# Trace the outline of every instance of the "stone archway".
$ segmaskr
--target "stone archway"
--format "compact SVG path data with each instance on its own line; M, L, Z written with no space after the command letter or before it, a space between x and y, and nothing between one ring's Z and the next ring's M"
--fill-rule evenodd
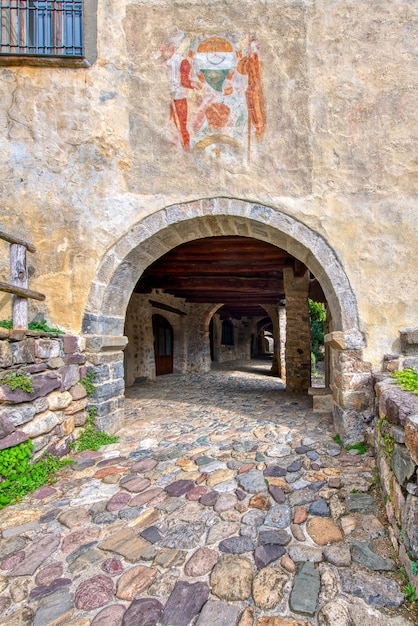
M369 410L370 400L367 378L371 371L362 361L361 352L363 338L360 332L356 300L343 267L332 249L321 236L294 218L277 209L245 201L223 198L215 198L169 206L140 221L120 238L103 258L91 287L82 326L93 365L99 366L114 357L123 367L122 352L125 342L123 335L126 308L135 285L142 273L149 265L179 244L201 238L229 235L240 235L262 240L284 249L304 264L315 276L323 289L332 317L330 344L334 351L333 366L338 372L333 381L334 413L338 430L349 437L359 430L358 414ZM103 380L97 395L98 414L106 430L114 430L115 422L119 425L122 418L123 392L123 371L122 384L116 379ZM352 374L362 374L353 387L349 380L347 387L344 367ZM346 357L349 352L349 366Z

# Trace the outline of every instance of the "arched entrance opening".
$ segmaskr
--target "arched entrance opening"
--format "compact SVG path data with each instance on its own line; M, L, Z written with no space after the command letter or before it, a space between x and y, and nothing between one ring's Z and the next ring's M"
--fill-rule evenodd
M330 350L331 376L330 385L333 396L333 411L337 428L343 435L361 430L372 393L369 387L370 373L362 359L361 351L363 339L359 328L356 301L343 267L333 251L322 237L282 211L248 202L218 198L168 207L146 218L131 228L108 252L102 262L92 287L83 326L93 364L98 365L105 359L113 358L121 366L111 371L123 369L122 350L127 342L123 335L127 307L138 280L153 263L181 244L213 237L245 237L266 243L289 254L295 262L293 267L282 268L287 312L287 350L295 338L300 341L300 318L308 316L307 297L312 274L324 294L331 319L327 344ZM185 360L190 359L197 369L210 361L209 324L214 312L218 310L223 302L207 299L194 303L199 309L200 315L195 315L189 334L195 345L187 345L187 358L182 346L179 351L179 367L185 367ZM103 394L98 393L97 405L99 418L103 416L102 425L109 430L117 416L112 407L118 402L122 420L123 384L113 379L102 382ZM296 344L291 368L287 367L287 382L305 378L306 354L298 361L297 355L301 350ZM179 316L179 324L189 324L180 308L164 303L171 308L170 314ZM266 313L273 319L279 318L273 304L265 304ZM304 313L299 307L302 301L307 305Z

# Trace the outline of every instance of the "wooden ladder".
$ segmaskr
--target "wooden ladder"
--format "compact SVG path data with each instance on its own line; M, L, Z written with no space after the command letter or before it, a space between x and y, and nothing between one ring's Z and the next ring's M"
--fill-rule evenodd
M43 301L45 300L45 295L35 291L28 289L28 282L26 256L27 251L34 253L36 249L34 245L28 242L7 234L0 230L0 239L10 243L10 283L0 282L0 291L13 294L12 303L12 311L13 329L22 329L26 330L28 325L28 298Z

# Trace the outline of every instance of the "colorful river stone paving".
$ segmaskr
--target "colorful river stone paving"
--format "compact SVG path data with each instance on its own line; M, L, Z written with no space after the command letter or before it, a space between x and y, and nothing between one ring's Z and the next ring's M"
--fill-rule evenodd
M75 455L75 466L65 469L56 484L44 486L18 504L0 510L0 625L135 626L305 626L309 624L324 626L406 626L415 623L402 612L403 597L385 525L370 491L375 471L375 460L371 452L362 455L347 452L333 441L334 431L330 415L312 413L310 398L286 394L280 380L269 375L266 361L220 367L207 374L160 376L157 381L136 385L126 392L126 425L117 444Z

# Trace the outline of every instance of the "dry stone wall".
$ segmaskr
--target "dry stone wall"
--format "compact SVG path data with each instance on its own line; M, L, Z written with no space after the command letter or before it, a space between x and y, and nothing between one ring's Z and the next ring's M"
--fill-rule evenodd
M414 586L418 590L418 410L418 396L411 392L403 391L389 374L406 362L418 373L418 328L406 330L401 333L401 344L405 347L407 354L387 356L385 371L376 378L375 390L376 396L376 422L373 436L377 455L380 480L383 489L392 542L399 555L400 560ZM414 358L414 366L410 360Z
M84 341L78 337L57 335L50 333L42 335L34 332L0 330L0 384L5 373L24 373L30 376L33 392L26 392L19 388L12 390L5 383L0 385L0 450L11 447L29 439L33 441L35 454L48 452L61 456L69 452L68 444L73 441L86 419L87 393L80 381L85 375L87 370Z

